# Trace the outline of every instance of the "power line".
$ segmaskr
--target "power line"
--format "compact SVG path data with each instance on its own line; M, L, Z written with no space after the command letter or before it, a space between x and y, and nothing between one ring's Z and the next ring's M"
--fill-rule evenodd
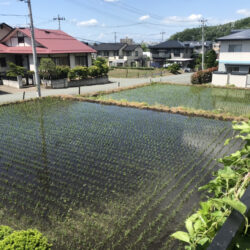
M61 21L65 21L66 20L65 17L60 17L59 13L58 16L55 18L52 19L55 21L57 20L58 22L58 29L61 30Z
M8 16L6 17L10 16L21 17L28 17L28 15L12 14L0 14L0 16Z

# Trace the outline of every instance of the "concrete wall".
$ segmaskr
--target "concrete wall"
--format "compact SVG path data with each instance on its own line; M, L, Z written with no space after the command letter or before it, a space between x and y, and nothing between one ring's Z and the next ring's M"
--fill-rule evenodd
M248 75L244 75L228 74L221 74L213 73L212 81L212 85L218 86L235 85L236 87L243 88L250 88L250 85L247 84L249 79Z
M16 81L14 80L9 80L3 79L2 81L3 85L11 87L17 88L19 89L23 87L22 81L22 77L20 76L18 76Z
M101 77L99 78L86 79L80 80L73 80L68 82L68 87L72 87L87 86L91 85L104 84L109 83L109 81L108 77Z
M228 83L228 74L216 74L214 73L212 77L212 85L219 86L226 86Z
M246 86L247 79L247 75L234 75L230 74L229 79L229 83L230 85L234 85L238 87L245 88Z

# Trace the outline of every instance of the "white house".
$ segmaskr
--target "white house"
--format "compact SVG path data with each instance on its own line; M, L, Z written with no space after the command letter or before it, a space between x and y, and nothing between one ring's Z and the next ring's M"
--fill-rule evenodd
M242 88L250 87L250 29L245 30L241 30L233 31L232 34L217 39L220 43L219 63L219 67L218 72L214 72L213 77L212 84L225 86L226 85L234 85L238 87L244 87Z
M146 61L146 57L144 56L143 55L143 51L140 45L136 44L118 43L100 43L102 44L97 44L93 46L92 46L97 52L97 56L101 56L107 58L109 67L110 66L116 66L121 67L125 66L132 67L136 67L145 66Z

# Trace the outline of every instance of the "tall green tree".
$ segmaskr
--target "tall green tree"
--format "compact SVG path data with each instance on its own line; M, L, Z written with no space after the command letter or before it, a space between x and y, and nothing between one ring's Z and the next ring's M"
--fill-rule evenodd
M206 68L209 68L216 67L218 64L217 60L216 62L217 56L217 55L215 51L214 50L210 50L206 52L205 57L205 64Z

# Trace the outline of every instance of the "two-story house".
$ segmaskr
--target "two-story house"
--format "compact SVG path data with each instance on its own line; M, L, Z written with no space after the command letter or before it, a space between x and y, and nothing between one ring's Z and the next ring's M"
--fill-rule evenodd
M194 59L191 57L193 53L193 48L190 48L190 46L183 43L179 41L171 40L169 40L162 43L153 46L149 46L149 48L152 54L152 57L154 66L158 67L162 67L167 63L176 63L180 64L183 68L187 67L189 63Z
M144 56L143 55L143 51L140 45L136 44L118 43L103 43L99 44L95 44L93 47L97 52L97 56L99 56L107 58L108 64L109 66L122 67L126 66L129 67L137 67L144 66L145 61L146 57Z
M50 57L54 61L56 65L67 65L72 68L77 65L90 66L92 63L91 53L96 52L95 50L72 37L64 32L59 30L35 29L35 40L37 49L38 61L39 64L41 57ZM25 67L29 70L34 70L34 66L33 59L31 41L31 34L30 29L26 28L17 28L9 30L7 33L5 28L5 34L0 41L0 72L5 72L8 68L7 61L13 62L18 65Z
M215 39L220 42L219 65L218 72L213 73L213 85L222 85L233 84L239 87L250 87L250 29L245 30L240 30L234 31L229 35Z

